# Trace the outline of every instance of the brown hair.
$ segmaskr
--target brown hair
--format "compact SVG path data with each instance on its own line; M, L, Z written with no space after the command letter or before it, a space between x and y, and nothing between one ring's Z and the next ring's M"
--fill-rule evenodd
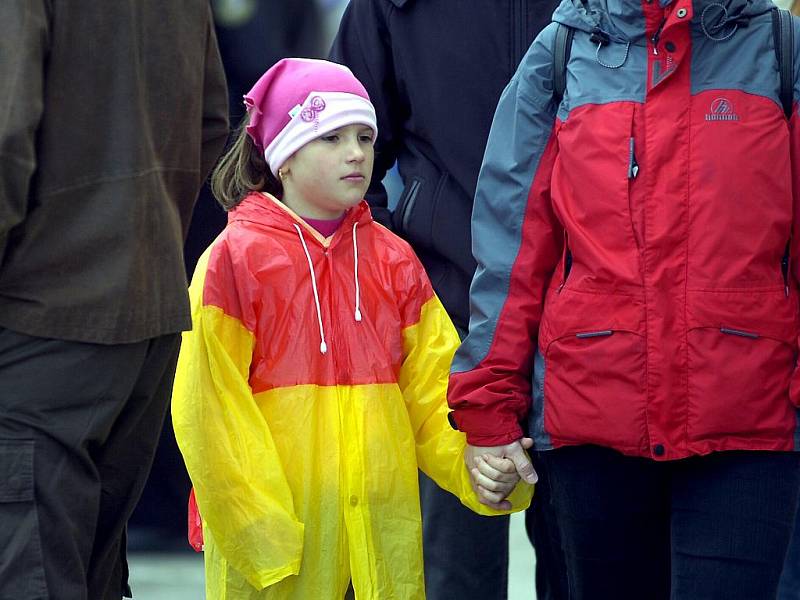
M211 190L218 201L226 210L230 211L243 200L246 195L252 191L265 191L281 199L282 194L282 187L279 181L271 172L263 156L247 133L246 128L249 123L249 114L246 113L235 132L233 140L215 168L211 177Z

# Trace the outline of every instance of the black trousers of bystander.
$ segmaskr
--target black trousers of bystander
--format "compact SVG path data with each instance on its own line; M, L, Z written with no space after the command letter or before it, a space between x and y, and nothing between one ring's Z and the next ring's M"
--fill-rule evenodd
M0 328L0 599L29 600L118 600L129 593L125 555L125 527L144 486L169 402L180 336L174 334L130 344L103 345L36 338Z

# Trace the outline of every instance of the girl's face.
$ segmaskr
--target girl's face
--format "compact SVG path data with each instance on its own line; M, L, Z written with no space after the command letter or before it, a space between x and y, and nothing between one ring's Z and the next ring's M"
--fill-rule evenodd
M312 141L301 148L287 160L281 168L284 194L282 200L289 208L302 217L317 219L334 219L340 217L345 210L359 203L363 198L369 185L374 161L373 132L370 127L358 123L339 128Z

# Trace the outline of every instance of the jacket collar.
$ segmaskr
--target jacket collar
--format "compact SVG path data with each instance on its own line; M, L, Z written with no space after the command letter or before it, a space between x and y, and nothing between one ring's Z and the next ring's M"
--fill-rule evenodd
M229 214L228 219L229 223L243 221L256 223L279 230L295 233L294 224L299 225L308 236L324 247L328 247L338 238L341 231L350 230L356 222L360 227L373 221L367 202L363 201L348 210L342 223L337 231L332 236L325 238L302 218L272 195L260 192L252 192L241 201Z
M588 33L601 32L611 41L621 43L645 44L645 20L643 6L647 0L563 0L552 17L555 21ZM729 19L744 20L771 10L772 6L771 0L691 0L695 17L698 21L705 8L712 4L724 8L713 13L719 19L724 13ZM657 0L658 6L665 7L671 4L675 4L676 0Z

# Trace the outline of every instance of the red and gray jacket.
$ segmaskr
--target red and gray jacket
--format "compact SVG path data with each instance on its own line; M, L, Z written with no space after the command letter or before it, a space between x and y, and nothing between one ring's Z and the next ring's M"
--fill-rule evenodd
M474 445L500 445L521 437L525 420L539 450L578 444L599 444L629 454L665 460L724 450L790 450L800 448L798 425L800 390L796 366L798 343L798 199L800 195L800 123L795 109L788 123L779 100L779 82L769 0L564 0L553 19L575 29L564 96L558 106L552 97L554 22L537 37L503 94L494 119L477 188L472 227L478 269L472 284L470 330L453 363L449 393L454 420ZM794 40L800 40L800 26L794 21Z

